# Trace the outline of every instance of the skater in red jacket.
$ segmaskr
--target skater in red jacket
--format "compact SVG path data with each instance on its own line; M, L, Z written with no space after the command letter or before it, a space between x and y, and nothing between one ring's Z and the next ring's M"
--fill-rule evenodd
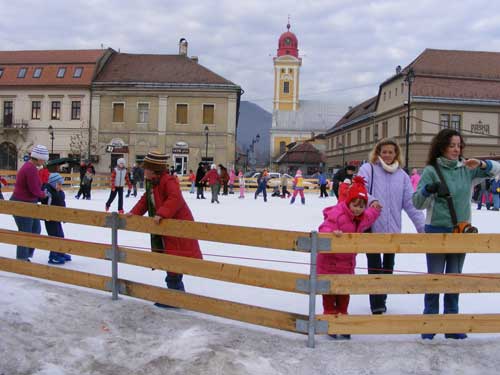
M167 170L167 160L168 156L159 152L150 151L144 159L144 174L146 182L146 191L127 216L136 215L142 216L147 212L149 216L154 218L155 223L159 224L162 219L176 219L181 220L194 221L193 215L183 197L179 183L176 177L169 174ZM202 259L202 255L199 245L198 240L168 236L151 235L151 243L152 251L164 253L171 255ZM185 289L182 279L184 275L171 272L168 272L165 280L168 288L185 291ZM157 302L155 306L166 308L171 307Z

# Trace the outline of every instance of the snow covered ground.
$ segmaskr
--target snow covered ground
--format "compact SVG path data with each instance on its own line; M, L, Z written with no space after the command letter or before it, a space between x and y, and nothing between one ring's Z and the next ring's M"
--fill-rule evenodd
M0 374L271 374L284 374L292 371L298 374L496 374L500 365L500 334L475 334L463 341L446 340L440 334L431 342L424 342L416 335L358 335L348 342L333 342L326 336L317 336L316 350L307 349L305 336L250 325L183 310L161 310L144 301L123 297L112 303L109 293L101 292L0 272ZM318 199L316 195L306 195L306 206L271 197L266 204L260 197L256 202L250 193L241 201L236 196L220 197L221 205L212 205L209 200L196 200L194 195L184 192L185 197L197 221L281 229L311 231L322 222L322 208L334 204L333 198ZM276 309L307 314L308 301L306 296L185 276L186 289L192 293ZM308 273L308 254L206 242L202 241L201 246L205 259L268 268ZM460 303L463 313L499 313L500 297L494 294L463 294ZM391 295L388 301L389 314L421 313L423 306L423 295ZM164 286L164 272L119 264L120 277L155 285ZM65 224L64 229L68 238L109 243L109 229ZM498 272L499 254L468 254L463 272ZM75 256L64 268L110 275L110 262ZM497 233L500 213L487 211L473 211L473 221L482 233ZM420 253L396 256L396 269L407 271L425 271L425 256ZM68 193L67 203L69 207L103 210L108 191L95 191L91 202L76 200ZM149 239L145 234L119 231L119 245L148 249ZM349 311L354 314L369 314L368 296L352 296ZM15 258L15 246L0 243L0 256ZM16 229L12 216L0 215L0 228ZM48 252L37 250L33 261L46 264ZM358 273L365 273L366 257L358 254ZM405 215L403 232L415 232ZM124 209L130 209L138 198L127 198ZM316 312L321 313L321 301L318 296Z

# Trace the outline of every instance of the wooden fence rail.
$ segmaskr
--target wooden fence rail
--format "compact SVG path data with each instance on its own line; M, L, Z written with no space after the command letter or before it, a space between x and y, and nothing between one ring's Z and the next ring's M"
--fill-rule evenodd
M362 275L320 275L296 273L173 256L138 250L121 246L116 248L116 257L110 254L111 244L65 239L0 229L0 242L63 252L104 260L116 259L120 263L181 273L216 280L295 293L308 294L315 300L318 294L393 294L450 293L500 293L500 274L460 274ZM500 234L347 234L340 237L309 232L275 230L173 220L164 220L157 226L151 218L111 214L77 209L45 206L0 200L0 213L110 228L112 218L120 230L159 234L279 250L365 253L370 252L419 253L499 253ZM500 314L414 315L387 315L383 316L361 315L317 315L314 308L309 316L259 307L203 296L175 291L118 278L116 281L121 294L268 327L303 333L310 333L395 334L477 332L500 332ZM0 257L0 270L22 274L102 290L111 290L113 278L9 259Z

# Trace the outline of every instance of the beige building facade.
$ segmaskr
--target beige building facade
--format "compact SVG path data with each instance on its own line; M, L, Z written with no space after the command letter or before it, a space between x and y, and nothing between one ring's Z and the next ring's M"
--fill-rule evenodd
M113 167L119 157L124 157L129 166L141 162L149 150L158 150L168 154L170 163L179 175L186 175L190 169L195 170L202 161L230 166L235 164L237 114L241 92L240 87L203 67L195 59L187 57L187 49L178 55L149 55L115 54L93 84L92 107L92 123L99 133L98 144L102 154L97 169L104 172ZM184 75L176 75L180 70Z
M406 134L408 111L408 92L410 88L409 158L408 169L425 167L431 139L443 128L453 128L460 131L466 144L465 157L500 157L500 92L497 67L500 62L500 53L488 52L425 50L413 63L403 70L399 69L394 76L381 84L378 95L348 111L336 125L327 132L328 145L327 156L327 165L330 170L345 164L357 165L368 159L368 154L379 139L389 137L395 138L401 146L404 160L406 149ZM407 79L413 75L410 86Z
M22 165L23 159L35 144L42 144L48 148L51 159L84 154L88 151L90 128L90 90L92 80L105 63L113 50L56 50L54 51L0 51L0 169L17 169Z

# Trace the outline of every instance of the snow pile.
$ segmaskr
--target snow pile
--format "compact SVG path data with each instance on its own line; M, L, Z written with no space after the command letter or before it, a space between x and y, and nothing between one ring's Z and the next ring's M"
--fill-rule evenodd
M333 342L326 336L317 336L316 350L307 349L305 336L245 324L179 309L165 310L156 308L149 302L123 297L113 302L109 293L90 290L0 272L0 374L230 374L433 374L496 374L500 365L498 354L500 346L499 334L472 335L465 341L446 340L440 334L431 342L424 342L416 335L402 335L354 336L350 342ZM319 199L313 195L307 195L307 204L291 206L287 200L271 197L267 203L250 199L238 200L236 196L222 197L220 205L213 205L207 200L199 200L185 192L185 197L198 221L283 229L311 231L322 221L321 209L335 202L331 199ZM306 296L243 286L193 277L185 277L188 292L250 304L306 314L308 305ZM205 258L210 260L307 273L308 254L268 250L206 242L200 242ZM461 311L469 313L497 313L500 309L500 300L496 294L461 295ZM165 273L127 265L119 265L120 277L164 287ZM421 313L423 305L423 295L392 295L388 301L389 313ZM468 254L463 272L497 272L500 258L497 254ZM110 275L110 262L75 256L64 268ZM109 238L109 229L65 224L64 228L68 239ZM396 269L425 271L425 257L422 253L396 256ZM497 231L498 212L475 211L473 220L482 233ZM68 207L102 210L108 192L95 192L92 201L80 201L68 198ZM119 245L148 247L148 236L140 233L119 232ZM349 309L351 313L369 314L368 296L353 296ZM13 218L0 214L0 228L16 229ZM15 258L15 246L0 244L0 255ZM37 250L33 261L45 264L49 253ZM366 267L366 258L360 254L357 259L360 268ZM404 231L413 232L411 225L405 216ZM231 258L226 256L262 258L266 261ZM138 197L126 201L125 209L130 209ZM317 312L321 313L321 301L318 296Z

